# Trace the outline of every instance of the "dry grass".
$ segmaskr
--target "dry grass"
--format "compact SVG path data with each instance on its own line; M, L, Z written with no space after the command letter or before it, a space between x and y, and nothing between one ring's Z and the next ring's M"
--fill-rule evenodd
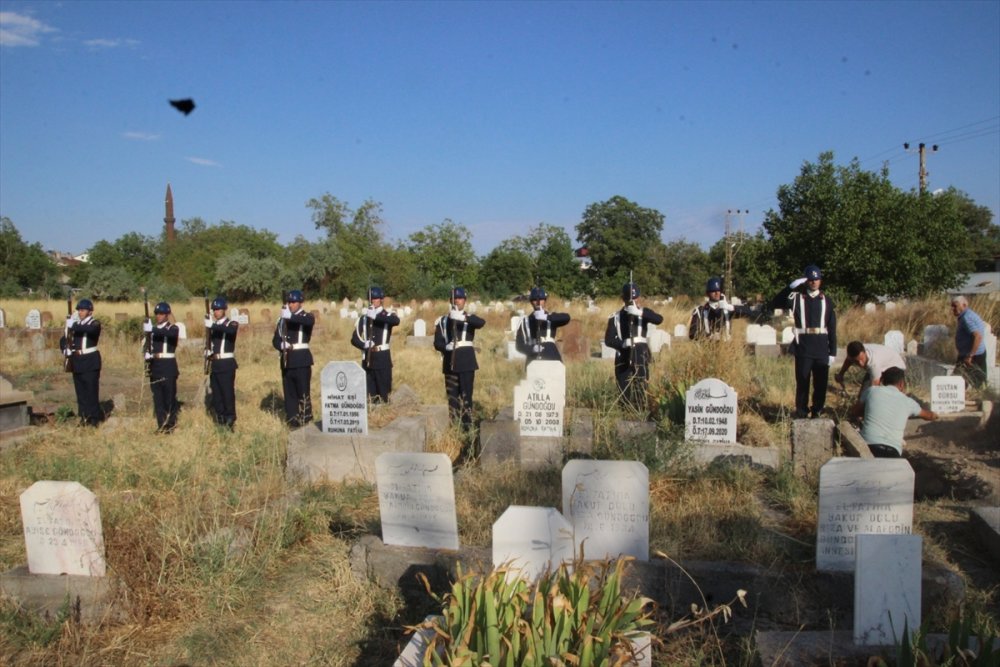
M17 496L38 479L76 479L99 496L110 571L122 581L124 618L91 627L37 624L0 603L0 655L16 665L332 664L337 665L387 664L394 644L403 639L401 600L351 576L347 559L350 544L360 534L378 531L378 502L372 486L361 484L320 485L303 489L289 488L282 473L287 433L279 416L281 390L276 353L271 346L272 325L261 313L275 304L249 304L252 325L241 332L238 345L236 433L219 431L193 399L203 380L199 345L181 349L180 399L186 403L175 434L157 437L136 340L113 316L118 311L139 319L142 304L98 304L97 316L104 320L102 399L120 393L126 401L113 420L93 432L60 423L0 455L0 568L5 570L25 562ZM809 557L816 521L816 488L785 470L768 474L744 470L693 471L685 466L676 429L660 410L670 391L714 375L740 392L739 438L744 444L775 445L787 452L788 414L793 385L789 360L748 358L741 345L746 323L735 322L733 341L711 345L681 343L662 353L652 369L650 398L660 425L660 441L619 442L614 425L622 417L609 363L592 360L567 366L569 406L590 408L595 416L598 452L636 455L660 464L651 476L651 546L677 559L728 559L762 563L798 563ZM511 466L487 470L471 465L461 468L455 485L461 543L488 546L493 521L511 504L561 507L560 472L523 472ZM477 412L486 419L508 406L524 365L504 361L510 311L481 313L488 325L475 339L480 350L476 390ZM929 323L952 323L944 299L904 305L877 319L854 310L841 314L841 341L879 339L886 328L900 328L909 338ZM3 344L0 371L23 389L40 391L57 404L75 407L70 379L57 366L31 361L24 340L8 336ZM396 346L393 351L395 386L409 385L424 404L445 404L439 356L432 350ZM313 401L319 405L319 368L328 360L357 359L360 353L348 344L353 322L337 317L338 305L306 304L322 317L314 338ZM711 637L689 635L674 641L660 664L717 663L719 648ZM594 315L577 303L568 308L596 352L615 301L606 301ZM33 303L3 302L8 324L22 321L32 306L55 313L55 330L61 327L64 302ZM689 321L690 304L650 305L664 316L663 330ZM430 327L446 306L440 303L414 313L395 334L398 342L412 330L412 318L423 317ZM457 431L446 432L432 447L457 459L462 443ZM182 321L189 311L195 322L188 335L200 337L201 303L173 304ZM372 427L387 423L407 409L387 405L371 414ZM998 330L996 301L972 304ZM945 561L942 551L931 547L927 559ZM561 300L551 300L552 308L566 311Z

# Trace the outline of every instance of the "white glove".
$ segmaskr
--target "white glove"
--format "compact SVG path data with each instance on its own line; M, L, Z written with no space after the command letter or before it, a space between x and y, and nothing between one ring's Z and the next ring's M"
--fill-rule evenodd
M543 321L547 320L547 315L544 310L539 309L534 311L533 315L536 320Z
M465 312L454 309L449 312L449 318L453 320L460 321L466 321L466 317Z
M806 282L806 277L802 277L792 281L789 285L789 288L793 290L797 288Z
M719 303L722 310L729 312L735 311L735 307L723 298L722 298Z
M281 310L280 315L281 319L287 320L291 318L292 314L290 310L286 304Z
M210 349L205 349L204 352L204 357L209 358L213 355L213 351Z
M370 349L373 345L372 341L368 340L364 341L364 349L366 350Z
M543 346L538 344L536 344L532 347L532 351L537 354L540 354L543 350Z
M634 303L630 303L625 309L628 314L639 317L642 316L642 309L638 308Z
M829 365L832 366L835 364L835 356L829 356Z
M143 323L143 331L146 333L151 333L153 329L153 327L152 323L148 320Z
M204 325L206 329L210 329L213 325L213 319L209 317L206 317L204 321Z
M147 352L145 353L144 354L144 358L147 362L148 361L153 359L153 355L151 353Z
M450 342L445 345L445 350L448 351L453 351L454 349L454 343Z
M67 329L72 328L73 324L77 321L78 321L76 317L74 316L72 317L67 317L66 320L66 325L65 325Z
M286 341L282 341L280 345L281 350L287 350L291 349L291 344Z
M69 357L73 354L71 349L67 347L63 351L64 356Z
M366 312L366 317L373 320L375 319L380 309L379 308L369 307Z

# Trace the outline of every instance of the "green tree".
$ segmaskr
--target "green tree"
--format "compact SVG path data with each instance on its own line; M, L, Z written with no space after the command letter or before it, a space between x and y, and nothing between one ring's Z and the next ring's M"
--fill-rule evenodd
M753 235L741 232L732 236L729 241L733 246L733 257L730 296L738 296L746 300L752 300L758 294L765 300L777 292L776 285L782 285L785 274L779 271L769 240L765 236L763 230L759 230ZM713 245L709 252L709 266L713 275L725 277L726 240L724 236Z
M24 242L14 224L7 216L0 218L0 296L16 296L31 290L43 290L48 291L54 288L59 269L38 243L30 244Z
M957 208L963 225L967 231L969 237L970 265L970 271L986 272L995 270L997 257L1000 257L1000 225L994 224L992 211L988 207L978 205L965 193L953 187L935 197L947 196L954 199Z
M515 236L502 242L480 262L480 283L490 296L503 297L527 292L532 286L540 285L549 292L569 297L587 292L589 280L580 271L574 259L571 239L564 229L541 222L524 236Z
M480 263L480 277L485 296L492 298L507 298L513 295L525 293L533 285L534 265L532 259L525 251L510 240L505 240L485 256Z
M255 258L244 250L240 249L220 257L216 265L216 283L229 298L239 301L248 301L257 299L272 300L280 300L285 279L283 264L273 257Z
M464 226L446 218L442 223L430 225L410 235L406 243L402 246L412 254L418 277L418 290L423 294L439 298L446 298L452 285L462 285L469 289L476 288L478 263L471 241L471 232Z
M708 255L696 244L682 238L666 244L660 243L651 245L644 261L639 264L639 268L633 276L645 294L682 295L697 297L703 293L705 283L710 274Z
M88 262L91 266L104 268L117 267L124 269L140 283L144 283L152 276L160 275L161 267L161 245L155 238L130 231L113 242L102 240L94 244L88 251Z
M594 265L589 272L598 294L607 295L618 294L630 271L639 270L640 266L648 257L653 247L661 243L660 236L664 221L664 215L654 209L644 208L619 195L604 202L594 203L587 207L580 223L576 226L577 240L588 248Z
M125 266L93 266L90 271L88 279L81 292L98 301L127 301L133 299L142 299L137 278Z

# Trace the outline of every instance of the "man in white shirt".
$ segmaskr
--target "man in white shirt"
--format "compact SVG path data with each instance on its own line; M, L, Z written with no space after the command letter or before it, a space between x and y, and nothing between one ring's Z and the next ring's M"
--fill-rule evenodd
M840 370L835 376L835 380L843 387L845 374L852 366L858 366L866 370L866 377L861 386L861 392L870 386L879 386L882 373L888 369L895 367L905 370L906 366L902 356L894 349L884 345L876 344L863 344L859 341L853 341L847 345L846 358Z

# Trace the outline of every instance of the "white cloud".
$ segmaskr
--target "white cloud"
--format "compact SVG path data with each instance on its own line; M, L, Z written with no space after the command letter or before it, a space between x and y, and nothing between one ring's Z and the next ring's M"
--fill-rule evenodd
M204 166L215 167L221 167L221 164L213 160L204 158L196 157L186 157L188 161L198 165Z
M138 46L139 41L134 39L123 39L119 38L115 39L98 38L96 39L86 40L82 43L92 48L115 48L123 46L130 47Z
M146 141L154 141L159 139L161 135L157 134L134 131L127 131L122 133L122 137L129 140Z
M12 47L23 46L39 46L41 34L59 31L27 15L10 12L0 12L0 46L8 46Z

